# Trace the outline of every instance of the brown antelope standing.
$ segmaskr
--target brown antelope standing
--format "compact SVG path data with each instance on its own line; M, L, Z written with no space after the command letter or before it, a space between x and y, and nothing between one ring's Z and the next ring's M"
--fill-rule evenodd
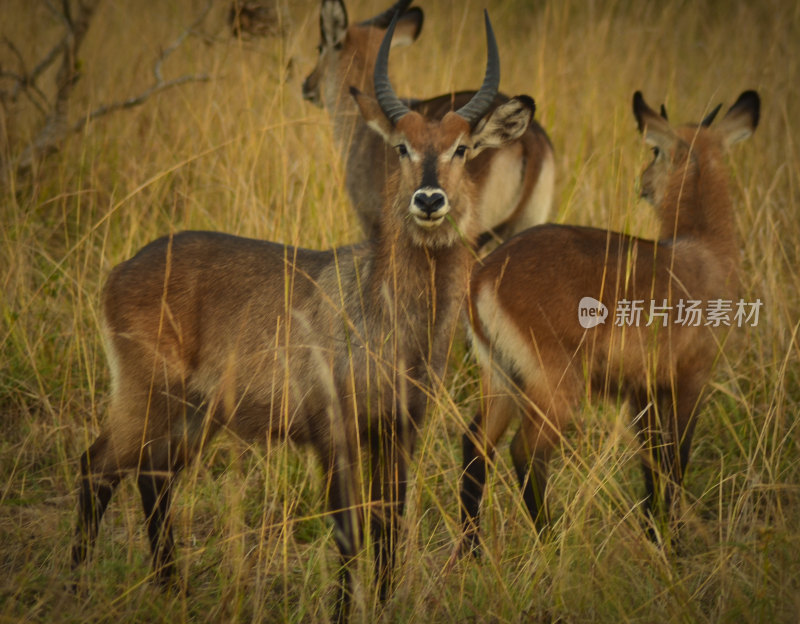
M366 235L371 238L378 234L383 192L389 176L398 167L397 156L379 137L369 130L348 94L351 84L371 95L371 77L378 48L389 22L397 11L400 15L392 46L409 45L419 36L423 21L423 11L417 7L408 8L413 0L401 0L382 13L366 21L349 25L343 0L321 0L319 58L316 66L303 83L303 97L316 104L323 104L332 117L334 134L345 164L345 182L348 193ZM496 236L502 239L546 220L551 208L554 183L554 161L553 148L545 131L534 120L522 136L496 149L489 149L467 163L467 170L479 189L478 216L481 234L478 246ZM420 100L404 100L410 108L431 119L440 119L448 112L463 106L475 94L471 90ZM508 96L498 93L492 106L508 101Z
M112 271L102 294L102 318L113 384L108 419L100 435L82 457L74 565L84 560L97 534L100 521L116 486L127 471L135 473L144 508L157 580L168 584L176 575L169 507L174 477L221 428L248 442L285 437L314 448L326 474L329 504L343 561L339 617L347 616L351 586L350 563L361 545L356 461L368 456L371 468L371 529L375 538L376 572L384 598L390 585L396 526L405 498L407 465L427 402L443 374L451 335L464 303L472 255L470 243L476 234L475 205L477 188L464 164L482 151L522 135L533 114L533 100L522 95L488 112L499 82L499 56L487 16L488 61L483 87L464 107L435 121L408 109L393 92L387 73L391 26L379 51L375 74L376 99L352 89L363 119L401 156L397 174L390 179L378 237L362 245L317 251L209 232L185 232L152 242Z
M501 245L472 270L469 305L474 348L481 364L485 403L463 438L463 469L460 492L463 539L455 555L478 546L479 509L488 462L511 419L521 414L522 425L511 442L511 453L526 505L539 531L549 523L544 498L549 460L564 428L587 393L628 400L638 424L642 445L647 514L669 518L687 465L697 409L719 347L719 336L707 317L687 323L690 301L703 308L734 299L738 286L738 243L722 149L751 135L759 120L759 96L750 91L743 93L716 128L709 127L717 110L699 124L674 128L646 105L640 93L634 94L633 109L639 127L656 156L642 174L642 195L655 206L662 228L656 241L605 230L561 225L545 225L532 228ZM632 313L643 307L638 323Z

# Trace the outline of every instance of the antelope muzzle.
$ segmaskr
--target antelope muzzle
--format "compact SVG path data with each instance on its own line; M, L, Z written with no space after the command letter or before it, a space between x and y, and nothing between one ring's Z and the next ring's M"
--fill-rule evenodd
M450 212L450 204L446 193L440 187L425 187L418 189L413 195L410 204L410 212L416 223L422 227L429 228L436 227L442 223L445 216Z

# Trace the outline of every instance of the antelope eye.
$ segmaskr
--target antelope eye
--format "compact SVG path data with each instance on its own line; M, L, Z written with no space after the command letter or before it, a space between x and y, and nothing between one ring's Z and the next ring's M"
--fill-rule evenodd
M467 150L469 149L468 146L464 145L459 145L456 149L454 153L454 157L456 157L463 158L466 154Z
M395 146L398 156L403 157L407 156L408 155L408 151L407 147L403 144L399 144Z
M657 146L653 146L652 149L652 153L653 151L654 158L658 158L661 153L661 151L659 147Z

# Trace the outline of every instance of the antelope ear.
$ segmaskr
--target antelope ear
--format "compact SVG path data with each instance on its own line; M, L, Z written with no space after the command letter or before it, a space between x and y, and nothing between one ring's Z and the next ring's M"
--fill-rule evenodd
M380 135L387 143L390 142L395 130L394 126L384 113L376 99L362 92L352 85L349 92L355 100L361 115L367 125Z
M342 0L323 0L320 13L320 28L321 38L326 46L331 47L342 42L346 36L348 25L348 19L347 12Z
M717 126L718 132L722 133L724 144L728 147L751 136L758 124L760 115L760 99L756 91L751 90L742 93Z
M412 7L403 13L398 19L392 41L392 48L397 47L409 46L417 39L421 31L424 19L423 11L417 7Z
M521 95L513 98L497 107L477 124L472 134L473 146L469 153L470 158L474 157L485 149L500 147L521 137L527 129L535 113L535 104L533 99L525 95Z
M636 119L639 131L643 134L645 141L648 145L655 146L667 150L672 146L676 138L674 133L666 118L661 115L648 106L645 101L641 92L637 91L633 97L633 112Z

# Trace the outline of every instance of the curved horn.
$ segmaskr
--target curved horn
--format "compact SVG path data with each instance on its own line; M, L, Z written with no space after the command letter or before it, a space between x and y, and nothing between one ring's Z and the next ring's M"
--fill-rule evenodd
M387 29L377 55L374 73L374 89L376 98L383 112L393 125L410 110L396 95L390 83L388 76L388 60L391 43L396 24L400 13L396 12Z
M365 26L374 26L386 29L395 15L402 15L408 8L413 1L414 0L398 0L393 6L388 9L369 19L360 22L360 25Z
M720 104L715 108L705 117L701 123L701 126L706 127L710 126L713 121L721 108L722 104Z
M488 11L484 10L487 45L487 62L484 80L478 92L462 107L456 113L473 125L487 113L499 89L500 75L500 67L499 54L496 41L488 15Z

